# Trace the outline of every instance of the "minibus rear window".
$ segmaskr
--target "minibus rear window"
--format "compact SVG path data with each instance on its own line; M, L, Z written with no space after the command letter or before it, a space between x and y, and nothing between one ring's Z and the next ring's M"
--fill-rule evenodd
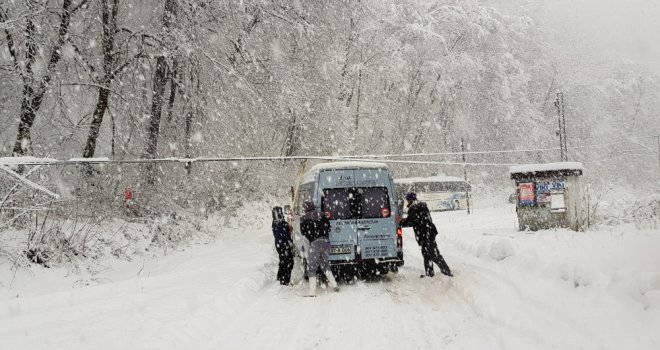
M389 214L389 198L387 188L383 187L370 187L368 188L358 189L358 193L362 190L360 194L361 212L361 218L380 218L383 214L383 209L388 209Z
M363 188L347 188L323 189L322 210L330 213L332 219L351 219L374 218L382 218L385 212L388 217L390 212L389 203L389 195L386 187L367 187Z
M348 188L340 188L336 189L323 189L322 208L322 212L329 212L331 216L331 219L348 219L352 218L356 215L355 210L357 206L355 204L355 199L352 192L352 189ZM351 210L353 207L353 213Z

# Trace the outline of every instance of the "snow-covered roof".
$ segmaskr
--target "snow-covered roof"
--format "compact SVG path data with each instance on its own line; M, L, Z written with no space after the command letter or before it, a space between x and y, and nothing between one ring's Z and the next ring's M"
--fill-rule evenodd
M341 161L337 162L330 162L318 164L310 168L309 172L312 172L324 170L329 170L352 169L388 169L388 167L385 163L375 162L353 161Z
M388 164L377 162L353 161L340 161L336 162L331 162L323 163L315 165L306 172L301 183L305 183L315 181L317 175L320 171L329 170L356 169L389 169Z
M575 170L582 172L583 168L582 163L578 162L559 162L555 163L529 164L522 165L512 166L508 169L510 174L524 173L530 173L550 171Z
M438 176L425 177L421 177L401 178L395 179L394 182L398 184L409 184L423 182L465 182L465 180L458 177L449 176L443 175L436 175Z

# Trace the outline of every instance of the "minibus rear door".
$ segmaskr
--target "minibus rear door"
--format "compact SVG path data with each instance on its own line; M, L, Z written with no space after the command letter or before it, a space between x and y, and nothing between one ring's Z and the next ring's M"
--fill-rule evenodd
M389 173L386 169L361 169L355 171L355 187L354 191L359 212L359 218L357 222L357 235L362 259L384 259L397 257L396 232L397 227L394 212L394 200L390 195L394 195Z
M351 262L355 261L357 244L357 222L354 201L353 189L355 184L354 170L350 169L324 171L319 174L319 187L322 192L321 203L321 210L328 215L331 223L331 231L329 237L331 248L329 260L339 263L344 262Z

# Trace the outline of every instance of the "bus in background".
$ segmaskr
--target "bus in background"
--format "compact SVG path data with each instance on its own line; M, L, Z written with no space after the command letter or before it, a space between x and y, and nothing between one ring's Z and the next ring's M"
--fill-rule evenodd
M404 200L406 193L413 192L417 194L417 199L426 203L430 211L460 210L468 208L468 201L471 191L471 186L469 182L457 177L438 175L440 176L424 177L402 178L395 179L396 191L398 200Z

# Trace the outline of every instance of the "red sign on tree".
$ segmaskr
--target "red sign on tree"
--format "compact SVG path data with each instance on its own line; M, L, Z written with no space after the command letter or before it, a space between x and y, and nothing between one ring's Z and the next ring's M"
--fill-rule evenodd
M131 188L125 188L124 191L124 195L125 201L128 201L133 199L133 192Z

